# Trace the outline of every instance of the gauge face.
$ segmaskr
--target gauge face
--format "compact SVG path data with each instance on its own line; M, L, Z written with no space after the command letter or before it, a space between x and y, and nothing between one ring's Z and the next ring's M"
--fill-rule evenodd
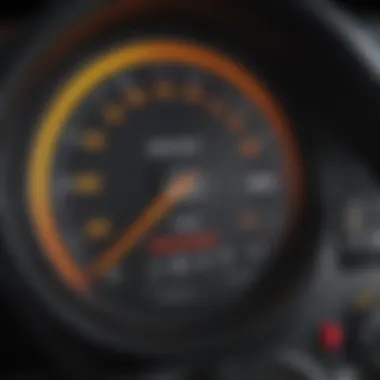
M233 302L255 286L279 253L299 196L297 162L290 133L268 95L249 71L219 52L192 43L173 41L148 41L124 46L103 54L84 65L59 90L43 116L30 149L28 179L28 201L31 221L42 251L65 283L108 309L124 315L133 311L150 315L188 315L195 310L213 310Z

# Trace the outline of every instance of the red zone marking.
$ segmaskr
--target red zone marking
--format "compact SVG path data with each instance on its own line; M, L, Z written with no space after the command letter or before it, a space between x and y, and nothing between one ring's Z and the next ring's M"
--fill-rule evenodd
M151 255L156 256L164 256L172 254L181 253L188 251L203 251L215 247L219 241L219 235L213 231L206 231L202 232L185 234L173 234L157 236L152 237L148 242L148 249Z

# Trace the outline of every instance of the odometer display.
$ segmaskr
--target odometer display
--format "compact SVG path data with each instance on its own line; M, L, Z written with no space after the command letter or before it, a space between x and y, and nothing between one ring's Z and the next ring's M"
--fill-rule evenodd
M31 219L43 251L63 280L71 287L88 295L98 303L119 314L133 313L154 316L160 315L183 316L208 310L214 311L238 299L258 282L279 253L299 196L297 162L290 132L269 96L249 71L218 51L183 41L146 41L121 47L105 53L78 70L58 92L44 115L39 129L31 145L28 180L29 188L28 197Z

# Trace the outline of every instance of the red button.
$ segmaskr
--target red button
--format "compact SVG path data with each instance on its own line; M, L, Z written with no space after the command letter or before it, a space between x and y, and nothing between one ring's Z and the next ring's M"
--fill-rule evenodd
M339 322L325 322L320 326L319 335L319 339L322 346L326 351L332 352L336 352L340 351L343 347L344 341L344 332L342 326Z

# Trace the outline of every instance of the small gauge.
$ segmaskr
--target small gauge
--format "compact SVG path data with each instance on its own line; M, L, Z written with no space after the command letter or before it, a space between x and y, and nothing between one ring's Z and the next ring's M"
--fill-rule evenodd
M379 222L380 208L380 199L378 195L368 194L368 195L359 196L348 200L344 210L342 219L343 231L342 241L343 245L344 253L342 260L345 265L356 267L357 266L369 266L380 263L379 247L380 249L380 226Z

